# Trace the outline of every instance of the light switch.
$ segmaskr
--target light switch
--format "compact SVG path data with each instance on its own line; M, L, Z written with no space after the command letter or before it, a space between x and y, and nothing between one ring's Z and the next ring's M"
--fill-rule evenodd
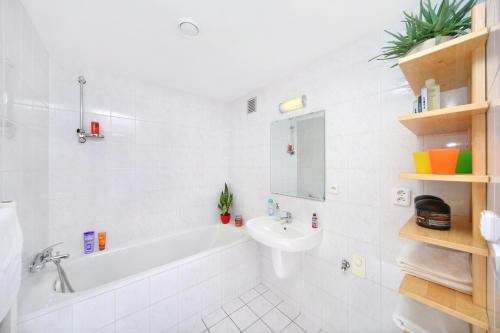
M337 195L339 194L339 188L338 184L331 184L329 191L330 194Z
M361 256L362 255L353 254L352 256L351 267L352 273L357 276L364 279L366 275L365 262L365 257Z

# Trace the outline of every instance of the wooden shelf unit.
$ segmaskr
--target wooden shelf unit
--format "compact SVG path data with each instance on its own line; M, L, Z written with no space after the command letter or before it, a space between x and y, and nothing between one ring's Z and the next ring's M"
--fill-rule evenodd
M488 316L485 308L474 303L471 296L417 277L406 274L400 286L399 292L404 295L424 304L467 322L484 330L489 328Z
M417 135L437 134L468 130L472 152L472 174L442 175L404 173L399 176L404 179L430 181L471 182L471 223L459 222L446 233L437 233L417 227L411 219L400 231L401 236L431 244L471 253L472 295L467 295L428 281L407 275L403 279L400 288L400 293L441 311L472 324L472 333L484 333L490 328L486 308L487 298L486 293L487 250L480 232L480 214L486 207L487 196L486 185L489 180L486 171L486 114L488 106L486 102L486 57L485 46L488 36L486 25L486 12L484 2L474 6L471 15L473 32L412 55L400 59L399 66L416 96L420 94L421 89L425 84L425 80L433 78L440 85L441 91L468 86L469 104L450 108L430 111L420 114L400 117L400 122Z
M421 89L424 85L426 79L433 78L440 84L441 91L467 86L471 75L472 55L474 50L481 46L485 46L488 35L488 29L484 27L477 30L449 41L440 44L420 52L404 57L399 60L399 65L415 95L419 95Z
M455 250L466 252L483 256L488 256L488 248L486 242L483 240L475 240L472 233L472 224L464 217L456 216L452 216L451 229L446 231L439 230L435 230L418 226L415 221L417 219L413 215L406 224L402 228L399 233L400 236L406 238Z
M486 113L488 106L488 102L481 102L470 104L457 106L408 115L399 117L399 122L402 124L415 134L418 135L439 134L466 131L472 127L472 116L479 114Z
M488 183L489 179L487 175L463 174L446 175L434 174L405 173L401 173L400 176L401 179L416 180L435 181L458 182L481 183Z

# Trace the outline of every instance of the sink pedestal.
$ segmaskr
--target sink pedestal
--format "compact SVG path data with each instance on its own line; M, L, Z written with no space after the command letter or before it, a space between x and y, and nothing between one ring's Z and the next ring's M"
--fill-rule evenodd
M276 275L281 279L287 278L297 271L299 267L300 263L300 253L292 252L285 252L281 250L276 248L272 248L272 261L274 270Z

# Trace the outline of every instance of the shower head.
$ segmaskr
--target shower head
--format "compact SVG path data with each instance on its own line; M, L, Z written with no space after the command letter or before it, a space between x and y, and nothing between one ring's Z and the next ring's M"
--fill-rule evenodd
M78 82L81 84L86 84L86 80L85 80L84 76L79 76L78 78Z

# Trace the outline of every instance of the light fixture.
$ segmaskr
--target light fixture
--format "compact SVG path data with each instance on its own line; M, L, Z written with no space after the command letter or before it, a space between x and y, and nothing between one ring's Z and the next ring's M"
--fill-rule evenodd
M193 37L198 35L199 33L199 28L198 26L193 20L189 19L181 19L179 23L179 28L181 32L185 35Z
M285 113L293 111L304 108L306 105L306 95L301 95L303 96L298 97L282 102L279 106L279 110L281 113Z

